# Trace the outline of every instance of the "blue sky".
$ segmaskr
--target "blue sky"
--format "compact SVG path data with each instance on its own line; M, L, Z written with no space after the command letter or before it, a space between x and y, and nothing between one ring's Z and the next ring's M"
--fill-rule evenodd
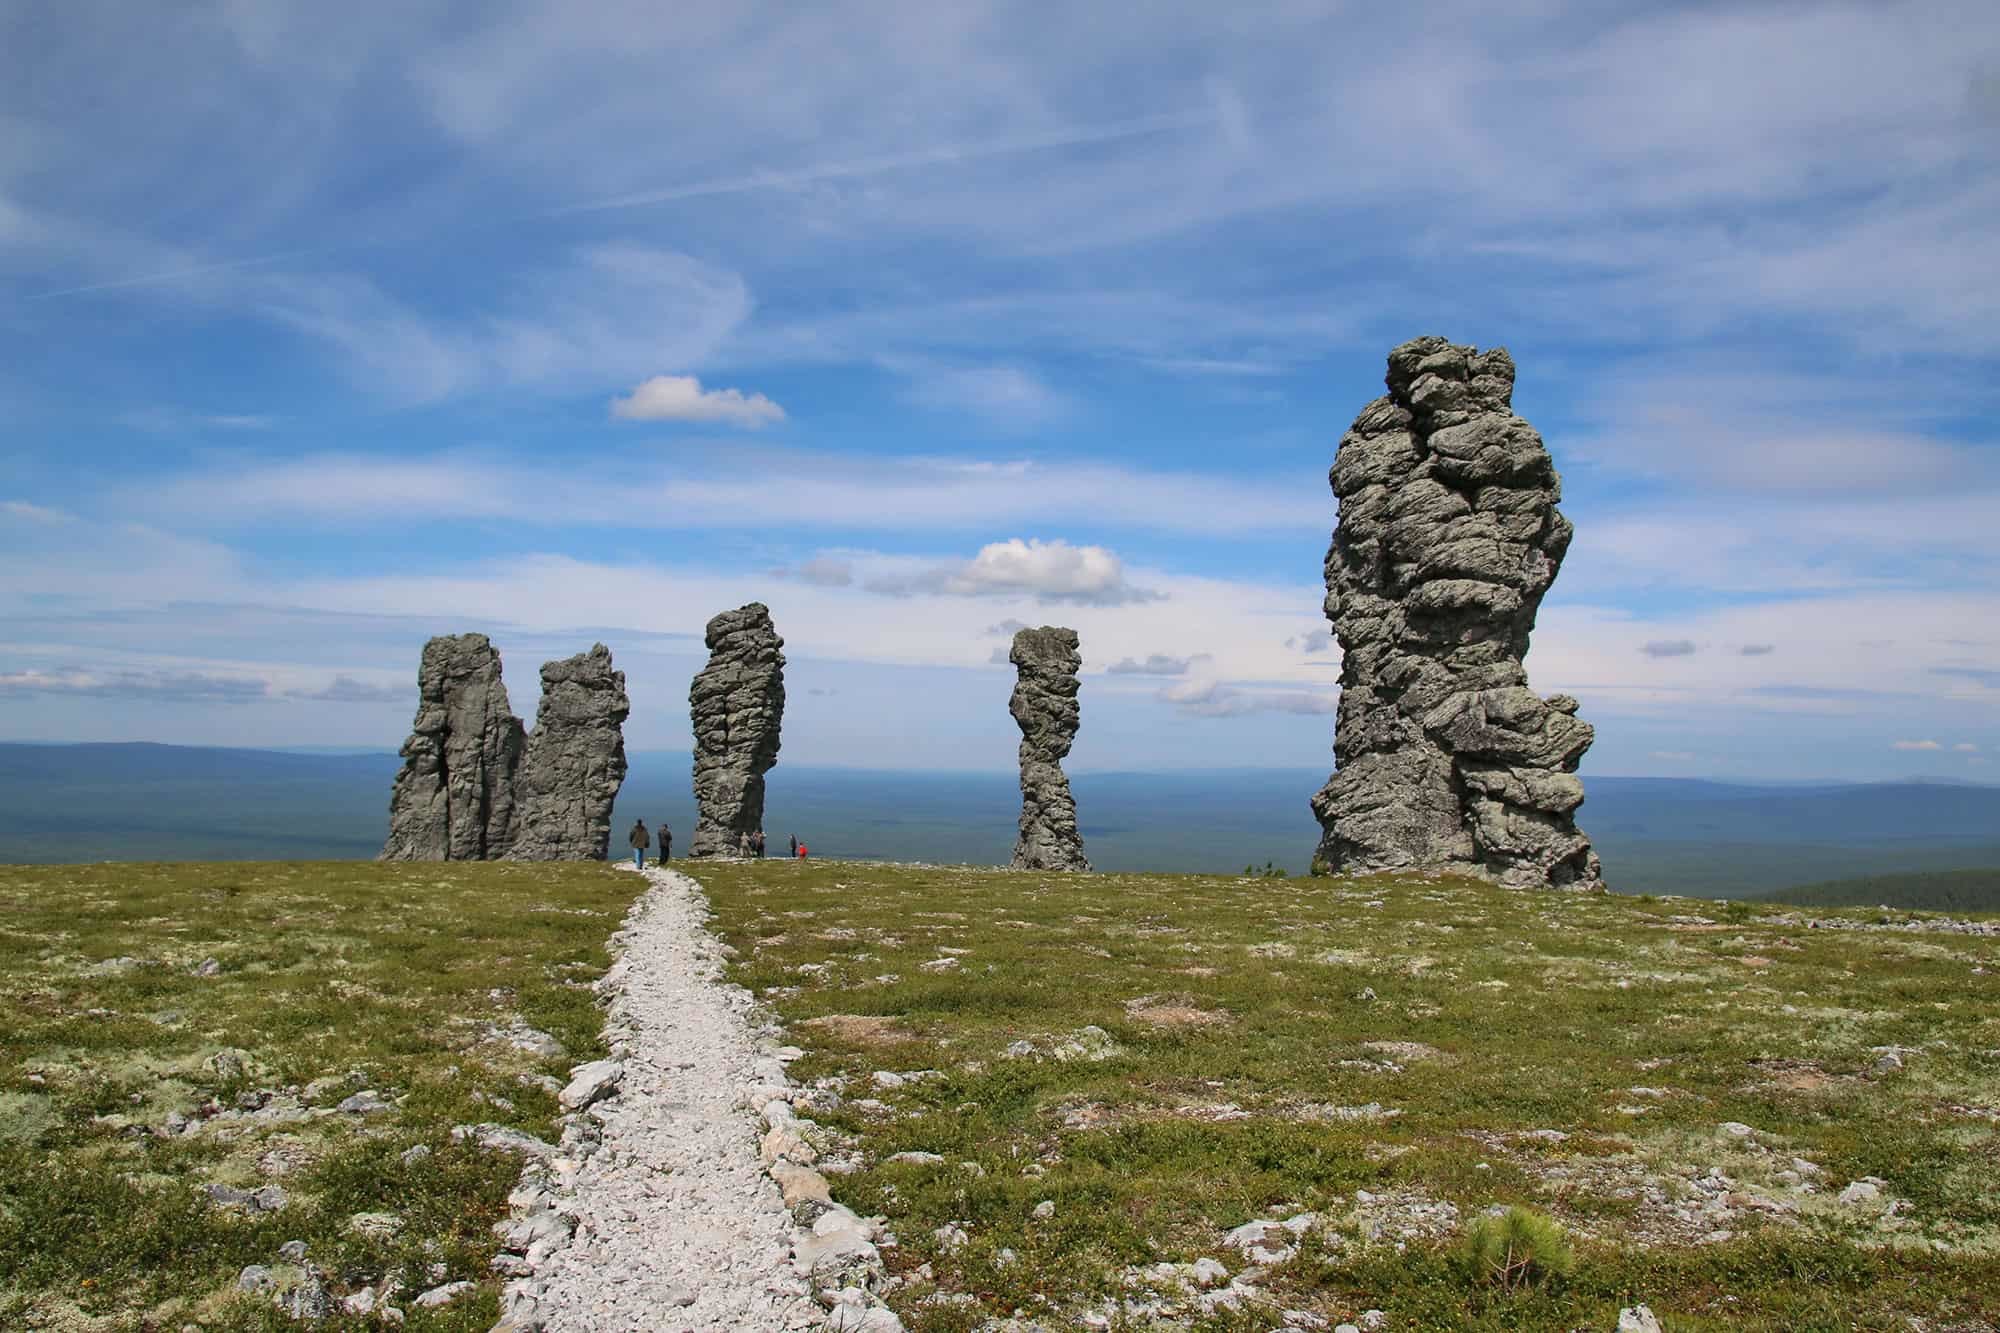
M1188 5L291 3L245 0L166 7L76 1L15 11L0 63L0 738L395 746L409 727L417 652L430 633L484 629L504 652L517 713L533 716L536 665L604 639L629 677L636 748L687 745L686 690L707 616L755 597L771 604L792 661L785 756L799 762L930 768L1011 767L1010 670L992 660L1012 622L1076 626L1086 659L1078 769L1328 764L1337 660L1319 610L1334 445L1380 384L1387 348L1422 332L1513 351L1519 409L1548 439L1579 534L1534 636L1533 684L1577 694L1600 736L1585 773L1994 779L2000 740L2000 19L1989 5Z

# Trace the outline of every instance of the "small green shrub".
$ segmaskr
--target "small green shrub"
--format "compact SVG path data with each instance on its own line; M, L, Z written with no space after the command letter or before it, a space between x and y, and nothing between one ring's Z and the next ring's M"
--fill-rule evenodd
M1506 1289L1541 1286L1555 1279L1566 1277L1574 1270L1575 1257L1559 1222L1543 1214L1514 1205L1503 1214L1480 1216L1467 1228L1457 1256L1475 1281L1490 1283Z
M1725 903L1721 912L1722 917L1731 924L1742 924L1747 922L1755 915L1755 911L1748 903L1738 900L1732 900Z

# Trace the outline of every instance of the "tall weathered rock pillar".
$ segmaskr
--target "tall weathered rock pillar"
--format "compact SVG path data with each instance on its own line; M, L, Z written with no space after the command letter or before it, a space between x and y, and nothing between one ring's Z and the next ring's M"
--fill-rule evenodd
M698 817L688 853L692 857L736 854L742 833L762 830L765 796L765 775L778 758L784 701L782 640L777 635L767 607L758 602L715 616L706 627L705 641L712 655L707 666L692 679L690 701L694 739L693 782Z
M547 860L606 859L612 810L627 769L621 726L631 711L623 672L613 670L611 652L601 642L586 653L547 663L541 668L542 694L536 719L516 774L515 832L509 853L511 860Z
M1336 772L1311 803L1324 831L1317 858L1336 872L1443 867L1476 873L1510 886L1602 889L1599 859L1573 817L1585 794L1575 769L1594 736L1571 697L1534 695L1522 664L1542 597L1554 581L1574 528L1558 511L1560 480L1538 433L1510 409L1515 367L1503 348L1486 352L1427 336L1398 346L1388 355L1387 395L1366 405L1340 443L1330 476L1340 515L1325 562L1326 610L1343 650L1335 742Z
M1020 630L1014 636L1009 659L1017 668L1017 683L1010 699L1010 711L1022 733L1019 758L1023 806L1011 866L1016 869L1088 871L1071 791L1060 762L1069 753L1080 724L1078 635L1071 629L1045 626Z
M510 712L499 655L484 634L432 637L422 651L419 674L419 704L411 734L400 750L404 765L393 783L389 833L380 860L481 860L504 855L512 840L514 809L514 775L525 745L521 721Z

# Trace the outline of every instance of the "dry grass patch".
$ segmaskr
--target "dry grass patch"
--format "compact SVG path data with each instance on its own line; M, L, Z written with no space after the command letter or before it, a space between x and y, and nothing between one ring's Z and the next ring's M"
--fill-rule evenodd
M1129 1018L1156 1028L1205 1027L1229 1023L1232 1017L1225 1011L1201 1008L1193 998L1185 995L1145 995L1126 1001L1124 1008Z

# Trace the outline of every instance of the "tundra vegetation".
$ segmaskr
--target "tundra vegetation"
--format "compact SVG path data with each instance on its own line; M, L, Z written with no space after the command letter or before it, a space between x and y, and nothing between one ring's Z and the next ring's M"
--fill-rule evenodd
M293 1327L267 1295L239 1292L240 1271L261 1264L285 1279L288 1242L299 1241L334 1310L325 1327L380 1327L337 1306L361 1287L387 1291L411 1329L487 1329L498 1313L498 1284L489 1268L521 1158L451 1132L460 1125L497 1125L552 1139L567 1070L602 1053L592 983L607 967L606 941L642 884L601 864L233 864L0 867L0 1327L247 1329ZM476 1284L435 1310L411 1298L458 1280Z
M781 1016L835 1197L865 1215L883 1214L900 1242L884 1254L905 1285L890 1298L912 1330L969 1330L1016 1313L1070 1328L1092 1313L1124 1328L1145 1308L1179 1328L1271 1328L1283 1309L1344 1321L1380 1309L1390 1329L1613 1327L1621 1307L1644 1301L1675 1330L1843 1328L1990 1327L2000 1320L2000 937L1903 926L1911 915L1735 906L1729 921L1708 901L1510 891L1469 879L1390 875L1351 879L1049 874L830 863L702 866L721 936L741 954L732 972ZM1230 1310L1215 1294L1256 1260L1267 1305ZM1313 1215L1295 1236L1274 1228L1251 1255L1239 1227ZM1190 1266L1218 1260L1231 1279L1199 1278Z
M1642 1300L1677 1330L1994 1326L2000 1317L2000 939L1903 913L1806 911L1760 905L1509 891L1471 880L1074 875L778 861L697 866L740 981L773 1009L833 1196L892 1230L890 1301L913 1331L967 1330L1011 1317L1114 1327L1271 1328L1285 1309L1336 1321L1383 1310L1389 1329L1612 1327L1619 1308ZM555 1139L557 1080L602 1051L591 984L640 878L603 865L484 863L50 866L0 870L0 1327L248 1329L296 1327L236 1276L299 1240L335 1306L324 1327L381 1327L337 1304L362 1289L391 1290L411 1329L485 1329L498 1312L494 1233L521 1160L451 1130L482 1123ZM437 1309L413 1304L416 1292L473 1283Z

